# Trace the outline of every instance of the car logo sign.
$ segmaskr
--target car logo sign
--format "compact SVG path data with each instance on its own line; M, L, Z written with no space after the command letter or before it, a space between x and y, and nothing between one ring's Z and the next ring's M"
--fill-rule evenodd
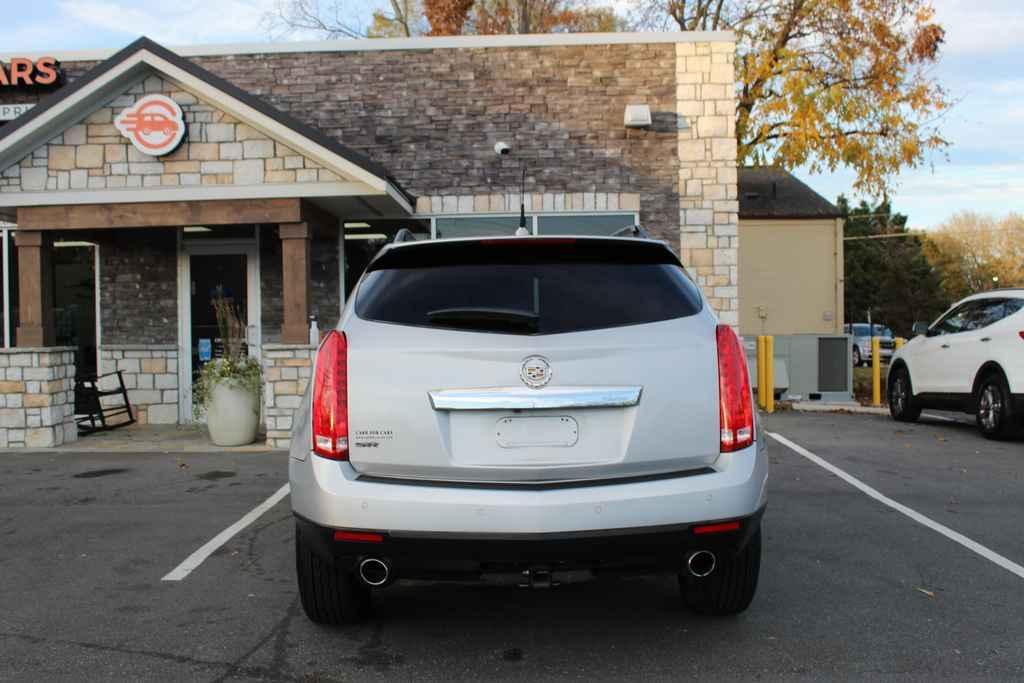
M115 127L132 142L136 149L144 154L152 156L161 156L174 151L184 137L186 126L181 108L175 101L165 95L153 94L142 97L133 105L122 111L114 121Z
M551 380L552 372L549 362L544 357L535 355L524 359L520 375L523 382L528 386L532 388L540 388L546 385Z

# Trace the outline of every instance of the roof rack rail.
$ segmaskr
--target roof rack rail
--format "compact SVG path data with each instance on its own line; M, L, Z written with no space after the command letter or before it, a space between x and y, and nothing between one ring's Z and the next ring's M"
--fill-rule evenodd
M612 233L611 237L626 237L649 238L649 234L639 225L629 225L631 226L626 226Z
M414 233L409 228L401 228L395 235L391 243L399 243L417 241Z

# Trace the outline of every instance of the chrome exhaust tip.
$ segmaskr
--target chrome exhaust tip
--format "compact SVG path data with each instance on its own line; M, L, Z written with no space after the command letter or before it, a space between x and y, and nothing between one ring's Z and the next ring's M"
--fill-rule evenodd
M698 578L706 577L712 573L716 567L716 557L712 552L705 550L700 550L691 553L687 559L687 567L691 575Z
M365 584L371 587L380 587L385 585L389 581L391 570L390 563L386 560L373 557L362 559L358 566L358 574L361 581Z

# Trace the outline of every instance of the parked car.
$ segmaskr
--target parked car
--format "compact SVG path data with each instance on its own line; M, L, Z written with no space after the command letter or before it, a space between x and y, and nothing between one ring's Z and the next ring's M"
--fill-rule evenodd
M844 332L852 336L852 359L854 367L870 364L872 360L872 336L880 336L880 359L884 362L889 362L893 354L895 343L895 338L891 329L880 324L860 323L844 324Z
M894 419L915 422L924 408L955 410L975 415L978 426L984 436L991 438L1009 437L1024 425L1024 288L989 292L968 297L957 303L931 325L915 324L915 337L894 355L887 382L890 410Z
M661 242L635 238L508 237L389 244L369 263L336 328L321 342L310 388L297 415L290 454L291 499L296 519L297 578L303 608L311 621L332 624L359 620L368 614L371 590L401 579L496 579L539 588L602 572L677 573L683 601L699 611L726 615L743 611L753 599L758 579L768 463L755 415L743 347L731 327L720 324L674 254Z

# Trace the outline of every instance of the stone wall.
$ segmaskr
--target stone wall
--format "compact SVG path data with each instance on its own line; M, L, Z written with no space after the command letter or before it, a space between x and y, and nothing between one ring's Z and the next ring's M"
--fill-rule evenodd
M738 254L739 250L734 81L734 44L727 42L715 43L680 43L675 46L678 85L676 106L681 121L687 124L679 128L679 181L681 240L681 259L695 277L722 321L738 328L739 301L738 296Z
M58 446L77 440L77 428L74 421L74 349L70 347L52 347L42 348L25 347L0 349L0 448L42 448Z
M266 424L267 445L272 448L287 449L290 445L294 411L299 407L311 376L313 360L317 347L310 345L263 344L263 365L265 386L264 409Z
M141 344L145 345L174 343L177 339L177 237L174 229L97 230L92 232L86 238L99 244L100 264L100 313L103 341L115 344ZM65 239L84 239L82 233L62 232L61 237Z
M640 211L640 196L636 193L602 192L550 192L546 193L526 193L524 203L526 212L615 211ZM423 214L517 213L520 209L520 193L490 193L479 195L438 195L417 197L416 213Z
M136 420L141 424L176 424L178 420L178 351L175 344L119 345L103 344L100 350L101 374L120 370ZM117 387L116 376L103 379L102 389L112 389ZM109 402L120 403L120 397L109 397Z
M0 192L28 192L194 185L335 182L343 179L294 151L186 92L170 80L152 76L134 86L23 159L0 173ZM112 124L118 113L147 93L161 93L170 97L181 106L188 127L185 140L175 151L159 158L140 153Z

